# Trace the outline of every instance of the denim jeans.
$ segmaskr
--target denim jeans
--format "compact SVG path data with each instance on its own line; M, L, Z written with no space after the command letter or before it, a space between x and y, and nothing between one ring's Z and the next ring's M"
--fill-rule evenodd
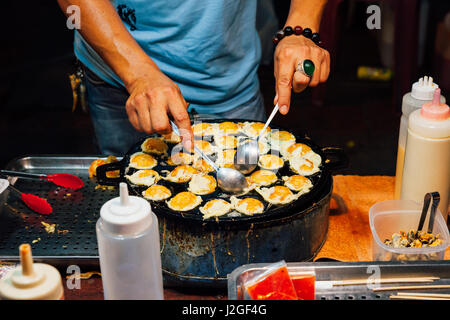
M108 155L123 156L140 139L148 135L134 129L129 120L125 109L125 105L129 95L125 88L121 88L110 85L85 68L87 96L90 113L95 133L98 147L101 154ZM223 113L207 114L198 114L195 118L202 119L246 119L258 121L265 121L266 118L263 99L260 91L245 104Z

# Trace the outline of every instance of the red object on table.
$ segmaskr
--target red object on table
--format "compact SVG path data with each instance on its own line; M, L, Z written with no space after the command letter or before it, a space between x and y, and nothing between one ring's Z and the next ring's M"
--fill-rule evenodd
M44 199L32 194L29 194L21 193L21 198L28 207L32 210L38 213L45 215L51 214L53 210L51 206L47 201L48 200Z
M300 274L296 275L291 275L291 279L297 294L298 300L315 300L315 275L311 274Z
M298 300L294 286L287 270L286 266L284 266L276 269L260 280L258 280L253 283L246 285L246 289L248 293L253 300Z
M65 173L58 173L54 174L48 175L47 176L43 178L43 179L65 188L72 189L79 189L83 187L84 186L84 182L78 177L74 175Z

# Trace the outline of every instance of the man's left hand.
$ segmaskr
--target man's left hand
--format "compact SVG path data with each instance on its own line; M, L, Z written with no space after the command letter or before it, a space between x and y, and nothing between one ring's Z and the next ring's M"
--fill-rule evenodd
M284 37L277 45L274 56L274 74L276 82L276 95L274 100L274 104L278 103L280 108L280 113L287 114L289 110L291 98L291 90L298 93L304 90L309 86L314 87L321 83L325 82L328 78L330 70L330 55L328 51L318 46L311 40L302 36L293 36ZM298 64L308 59L314 62L315 70L311 78L296 70Z

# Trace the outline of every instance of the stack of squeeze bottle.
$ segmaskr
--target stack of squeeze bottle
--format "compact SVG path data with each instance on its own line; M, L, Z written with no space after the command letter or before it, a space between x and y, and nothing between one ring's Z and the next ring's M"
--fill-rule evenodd
M406 146L404 167L402 181L401 200L412 200L416 202L421 203L425 194L431 192L439 192L441 200L438 207L447 222L450 185L450 110L449 106L440 102L440 89L436 89L434 93L433 101L424 104L420 110L417 110L410 114Z
M0 281L0 300L64 300L64 293L61 276L57 269L50 265L39 263L33 263L31 248L29 244L23 244L19 247L20 257L20 266L7 273Z
M396 169L394 199L399 200L400 198L402 182L402 177L407 136L408 132L408 120L411 113L421 108L423 104L432 101L434 92L439 86L434 82L432 77L425 76L413 84L411 91L403 96L402 107L402 115L400 121ZM441 103L445 103L446 101L445 97L441 94Z

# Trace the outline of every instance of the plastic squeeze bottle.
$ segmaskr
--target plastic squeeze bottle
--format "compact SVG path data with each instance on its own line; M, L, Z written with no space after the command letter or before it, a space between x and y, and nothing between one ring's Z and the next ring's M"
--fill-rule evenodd
M163 299L163 290L158 221L156 215L152 212L149 202L141 197L129 196L126 183L120 183L120 196L110 200L103 205L100 212L100 217L96 224L96 228L103 287L105 300L158 300Z
M437 84L433 82L433 78L425 76L413 84L411 91L403 96L402 107L402 114L400 122L396 168L395 184L394 199L399 201L401 192L403 168L407 134L408 132L408 120L411 113L421 108L424 103L431 102L433 98L434 91L438 88ZM441 103L446 103L445 97L441 95Z
M433 101L429 103L425 103L420 110L416 110L410 115L406 147L402 184L401 199L412 200L421 203L426 192L439 192L441 199L438 207L447 222L450 185L450 110L449 106L440 102L440 89L436 89L434 94Z
M64 300L64 293L61 276L57 269L51 265L39 263L33 263L31 248L29 244L23 244L19 246L20 260L20 266L8 272L0 281L0 300Z

